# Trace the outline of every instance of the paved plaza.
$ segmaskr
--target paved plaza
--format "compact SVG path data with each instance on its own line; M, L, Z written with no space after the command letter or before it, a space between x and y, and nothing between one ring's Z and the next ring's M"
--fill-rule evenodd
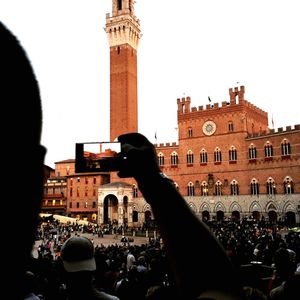
M103 244L101 245L107 246L115 244L122 245L122 243L121 241L122 235L118 235L104 234L104 236L102 237L98 237L97 235L93 235L89 233L85 233L80 235L85 236L89 238L93 241L95 246ZM130 244L134 245L138 245L145 244L149 242L149 238L137 236L134 237L130 236L134 239L133 242ZM127 236L128 237L129 239L129 236Z
M102 245L106 247L110 245L122 245L121 239L123 235L118 235L104 234L104 236L103 237L99 237L90 233L82 233L81 236L85 236L91 239L96 247L96 245L102 246L100 245ZM149 238L147 237L136 236L131 238L135 239L129 244L134 245L140 245L149 243ZM37 258L37 251L38 247L42 242L42 240L37 240L33 248L33 256Z

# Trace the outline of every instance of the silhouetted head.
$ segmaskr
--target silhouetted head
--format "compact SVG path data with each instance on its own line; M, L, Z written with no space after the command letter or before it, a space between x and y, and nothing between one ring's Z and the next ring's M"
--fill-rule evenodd
M8 284L4 284L10 291L10 297L17 300L20 295L24 281L24 274L28 267L30 260L32 247L34 243L43 191L44 173L44 160L46 149L40 145L42 129L42 109L39 88L33 69L25 51L18 39L4 24L0 22L0 99L1 103L0 132L1 139L0 164L2 173L5 177L5 187L6 195L3 199L1 207L2 222L8 229L2 234L2 238L8 249L5 254L6 267L5 278ZM14 232L9 228L15 227Z
M8 141L20 143L19 148L19 153L32 143L36 145L40 143L42 128L42 113L41 100L38 82L35 75L30 61L25 51L17 37L4 25L0 21L0 39L1 43L0 52L0 83L1 87L0 92L2 114L1 119L2 124L1 129ZM15 130L11 129L15 125ZM22 145L21 142L27 143Z

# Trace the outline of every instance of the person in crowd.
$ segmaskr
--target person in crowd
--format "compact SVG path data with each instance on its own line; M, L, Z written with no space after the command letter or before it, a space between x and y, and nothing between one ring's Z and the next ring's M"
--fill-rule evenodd
M4 23L0 21L0 88L1 110L2 115L0 123L1 137L1 169L5 177L5 182L6 200L2 202L2 220L6 227L2 234L3 247L6 247L2 257L6 262L2 267L4 278L4 287L8 292L1 290L3 294L9 295L9 299L22 299L25 288L24 274L28 269L28 261L30 261L32 248L35 241L36 232L43 192L45 147L41 145L42 121L42 108L39 87L31 62L26 52L18 38ZM17 231L10 229L18 227Z
M197 218L175 186L174 182L162 173L158 164L156 152L154 146L144 135L134 132L119 136L118 139L121 144L122 149L120 155L123 159L118 174L120 178L134 177L146 201L150 204L164 244L171 269L174 274L177 294L180 299L241 299L242 295L242 287L236 270L227 256L222 246L204 223ZM181 230L182 224L191 230L185 231L184 239L179 239L178 234Z
M134 254L134 248L133 246L129 246L127 251L129 252L127 252L126 261L127 271L129 271L132 266L136 264L136 258Z
M276 252L274 258L274 262L275 268L273 280L273 288L270 289L269 295L271 300L281 300L286 299L284 300L293 299L293 295L300 295L300 274L296 270L297 265L296 264L296 253L292 250L285 247L280 247Z
M61 257L64 269L66 272L66 291L68 300L83 300L81 299L90 300L98 299L107 300L119 300L119 298L113 295L107 293L96 288L95 283L94 273L96 270L95 249L93 244L89 238L82 236L73 236L64 242L61 249Z
M24 294L24 300L42 300L43 298L43 296L39 294L38 293L38 285L36 277L34 273L30 271L26 271L24 275L24 289L25 287Z

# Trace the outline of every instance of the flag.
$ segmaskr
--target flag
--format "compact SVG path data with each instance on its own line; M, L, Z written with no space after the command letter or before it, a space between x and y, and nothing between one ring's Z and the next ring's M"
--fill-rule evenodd
M157 139L157 134L155 130L155 142Z
M274 125L273 114L272 117L272 127L274 130Z
M209 96L208 97L208 101L211 102L211 100Z

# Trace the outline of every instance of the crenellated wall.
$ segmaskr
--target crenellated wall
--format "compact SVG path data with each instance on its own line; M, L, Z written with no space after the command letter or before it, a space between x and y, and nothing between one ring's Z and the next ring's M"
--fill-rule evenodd
M300 124L297 124L292 126L290 125L285 127L285 130L284 127L280 127L276 129L270 129L267 131L260 132L253 134L252 134L247 137L251 138L268 136L273 135L282 134L284 135L290 133L294 131L300 131Z
M244 99L245 87L241 86L240 88L236 87L234 88L230 88L229 90L230 102L222 101L220 106L218 102L211 104L206 104L204 107L203 105L196 107L191 107L191 96L179 98L178 97L177 102L178 109L177 110L178 114L185 114L198 112L202 112L206 110L211 110L209 112L218 111L222 108L230 109L234 106L238 105L241 106L246 107L250 110L255 114L260 114L264 117L268 116L267 112L264 111L260 108L255 105Z
M177 142L167 143L169 142L165 143L154 144L155 148L165 148L174 147L178 147L178 143Z

